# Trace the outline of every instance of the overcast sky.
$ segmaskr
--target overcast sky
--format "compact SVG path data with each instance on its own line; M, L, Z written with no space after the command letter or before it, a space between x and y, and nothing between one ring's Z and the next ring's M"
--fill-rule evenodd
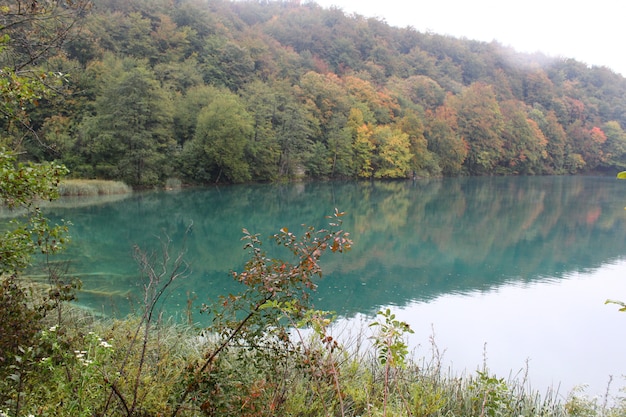
M428 31L487 42L495 40L520 52L543 52L551 56L574 58L591 66L606 66L626 77L626 27L622 5L617 0L599 0L580 2L572 0L412 0L313 0L325 8L335 5L348 14L355 13L368 17L380 17L391 25L401 27L411 26L422 33Z

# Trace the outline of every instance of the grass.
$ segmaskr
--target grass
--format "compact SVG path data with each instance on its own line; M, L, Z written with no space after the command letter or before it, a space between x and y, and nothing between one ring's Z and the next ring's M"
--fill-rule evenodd
M192 394L181 407L178 416L297 416L305 417L454 416L535 416L558 417L576 416L613 417L626 415L626 401L618 398L608 407L606 399L590 399L580 392L574 392L564 399L551 392L543 396L528 391L525 379L504 379L491 374L487 368L468 375L457 376L442 368L438 350L434 345L432 358L408 358L405 366L388 368L380 364L379 353L368 343L363 343L370 335L361 333L353 340L332 348L315 334L295 338L287 344L276 344L274 340L261 341L255 346L234 346L218 356L201 378L193 380L192 373L219 339L216 335L206 336L201 330L171 322L160 322L153 325L144 339L145 324L137 317L115 320L97 318L77 309L68 309L62 322L48 321L39 333L41 355L29 358L33 370L24 374L21 409L33 415L92 415L125 416L131 404L136 403L133 415L150 416L170 415L180 392L190 384L195 384Z
M74 179L66 179L61 182L58 188L60 196L89 196L106 195L127 194L132 192L132 188L124 183L119 181L96 180Z

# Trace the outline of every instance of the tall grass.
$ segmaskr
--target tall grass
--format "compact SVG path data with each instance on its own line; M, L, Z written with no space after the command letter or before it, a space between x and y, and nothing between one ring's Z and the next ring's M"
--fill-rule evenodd
M316 334L295 340L290 351L275 350L271 341L261 341L255 346L239 346L227 349L214 360L176 416L299 416L303 417L412 416L466 417L471 416L617 417L626 415L626 402L619 398L607 407L606 400L585 397L584 393L574 392L564 398L551 391L543 396L529 390L524 376L504 379L490 373L487 368L459 376L442 367L438 351L434 349L431 358L409 358L405 367L392 369L391 374L380 364L379 354L372 345L361 341L372 336L364 333L357 336L360 341L348 341L332 348ZM120 400L137 396L136 415L151 416L172 415L176 396L191 383L190 375L211 345L218 343L219 335L205 335L194 327L160 321L149 331L145 347L133 342L138 331L142 333L146 325L137 317L115 320L97 318L75 309L66 311L65 321L49 322L40 335L45 355L32 357L33 369L21 390L24 395L22 409L37 415L89 415L130 416ZM143 359L143 369L138 365Z
M119 181L97 180L73 179L68 179L61 182L58 188L60 196L92 196L103 195L126 194L132 192L132 188L124 183Z

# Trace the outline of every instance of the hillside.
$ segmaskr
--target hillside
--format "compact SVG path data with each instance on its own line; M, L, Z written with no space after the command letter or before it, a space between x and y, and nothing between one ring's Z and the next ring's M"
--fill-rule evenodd
M575 60L517 53L499 44L478 42L390 26L382 21L293 1L157 0L97 0L62 48L34 66L65 76L64 93L39 101L30 112L29 135L6 128L5 146L24 151L34 160L56 160L65 164L75 177L115 179L137 186L153 186L175 176L189 183L230 183L300 177L315 178L407 178L419 176L570 174L620 170L626 168L626 79L605 67L589 67Z

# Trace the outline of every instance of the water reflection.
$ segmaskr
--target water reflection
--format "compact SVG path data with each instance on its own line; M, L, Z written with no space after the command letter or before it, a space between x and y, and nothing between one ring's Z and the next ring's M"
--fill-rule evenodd
M72 220L73 247L67 255L76 274L82 277L86 290L80 301L98 309L113 304L121 314L128 310L128 298L138 298L137 269L130 254L135 243L149 250L158 248L156 236L167 234L177 248L184 239L184 230L193 222L193 233L187 237L187 258L194 272L174 291L166 308L175 313L185 306L189 295L195 293L201 303L237 289L229 277L229 270L241 268L246 258L240 240L242 228L267 236L284 226L297 231L301 224L324 225L325 216L337 208L348 213L343 224L354 239L354 250L344 255L327 257L324 268L326 276L319 289L316 306L350 316L360 312L372 312L382 305L402 305L436 298L443 294L483 291L508 283L560 278L571 272L592 269L622 257L626 252L625 218L622 185L611 178L587 177L531 177L527 178L468 178L431 180L412 182L346 182L240 186L139 194L120 201L85 207L49 208L51 216Z

